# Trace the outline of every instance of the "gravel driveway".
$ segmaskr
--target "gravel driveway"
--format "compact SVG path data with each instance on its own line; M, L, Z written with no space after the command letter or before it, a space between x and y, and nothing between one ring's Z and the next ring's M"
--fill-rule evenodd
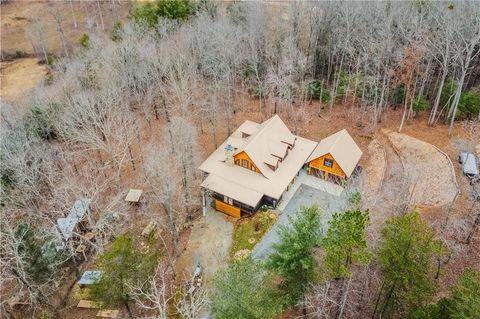
M265 260L272 252L272 245L279 242L280 238L277 231L281 225L286 226L290 225L289 216L295 219L296 214L302 206L308 207L315 203L318 205L322 213L322 224L325 228L328 221L331 217L333 213L344 211L348 208L346 197L347 192L343 192L341 196L336 196L303 184L302 183L281 214L276 224L272 226L268 233L263 238L255 247L252 252L252 258L259 260Z
M193 273L196 263L199 262L202 264L207 280L212 277L215 272L221 267L227 264L229 256L229 250L232 242L233 224L225 214L214 211L208 206L206 216L201 218L194 224L190 238L186 249L182 254L177 262L177 268L182 276L188 278Z

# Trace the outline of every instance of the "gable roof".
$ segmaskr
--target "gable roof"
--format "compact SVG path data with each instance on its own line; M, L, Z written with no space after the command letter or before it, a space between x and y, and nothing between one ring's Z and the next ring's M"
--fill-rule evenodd
M345 173L347 177L350 177L357 164L362 154L362 152L345 128L340 131L321 140L308 158L306 162L308 162L330 153Z
M210 175L202 182L203 187L232 198L254 207L257 202L265 195L278 200L282 194L301 168L317 144L313 141L293 135L280 118L276 115L260 124L249 121L244 122L238 129L203 162L199 168ZM234 154L238 154L244 151L259 170L259 172L254 172L237 165L229 165L226 161L226 155L225 148L228 144L235 148ZM278 164L278 168L274 171L267 164L276 165L280 157L284 157L283 161ZM288 155L285 157L288 147L288 143L295 143L294 147L288 151Z
M246 134L252 133L246 139L243 145L237 148L235 154L239 154L243 151L248 155L255 165L262 173L265 177L270 179L276 173L267 165L276 166L280 159L284 159L288 146L293 144L296 138L290 131L278 115L275 115L261 124L254 126L252 121L247 121L237 130ZM239 145L238 140L230 136L229 141Z

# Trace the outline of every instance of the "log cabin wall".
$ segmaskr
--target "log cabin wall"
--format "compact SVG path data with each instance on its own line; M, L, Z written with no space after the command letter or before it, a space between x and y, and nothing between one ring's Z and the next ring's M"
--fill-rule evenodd
M234 161L235 165L237 165L256 172L261 173L259 169L254 165L252 160L250 158L246 153L246 152L243 151L238 154L234 156ZM247 163L247 167L246 167L242 164L246 163L244 161L248 162Z
M329 173L346 179L346 175L338 164L330 153L328 153L320 157L309 162L309 166ZM329 167L325 165L325 161L326 159L331 161L333 162L331 166L332 167Z

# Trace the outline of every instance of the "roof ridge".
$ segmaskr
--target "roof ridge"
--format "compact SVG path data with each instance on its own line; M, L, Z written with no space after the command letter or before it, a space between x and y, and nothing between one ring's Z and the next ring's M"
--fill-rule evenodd
M348 133L345 128L341 130L336 133L334 133L334 135L337 134L338 134L338 135L335 140L333 144L331 146L329 150L333 149L336 145L337 143L345 133L346 132Z
M274 121L271 120L275 118L275 117L279 118L278 115L275 114L275 115L261 123L258 125L261 125L267 122L263 127L258 130L255 134L251 136L250 140L248 141L247 142L243 148L243 151L250 145L252 141L264 132L265 132L267 127ZM247 154L248 156L248 153Z

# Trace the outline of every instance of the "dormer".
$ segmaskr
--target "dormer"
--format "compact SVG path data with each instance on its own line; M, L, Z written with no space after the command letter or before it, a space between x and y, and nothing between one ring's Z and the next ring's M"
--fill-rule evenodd
M280 142L287 144L289 149L293 149L293 148L295 145L296 138L297 137L293 136L290 138L286 138L282 139L282 141Z
M278 168L278 165L280 161L280 159L272 155L270 155L270 156L266 158L264 162L268 167L274 171Z

